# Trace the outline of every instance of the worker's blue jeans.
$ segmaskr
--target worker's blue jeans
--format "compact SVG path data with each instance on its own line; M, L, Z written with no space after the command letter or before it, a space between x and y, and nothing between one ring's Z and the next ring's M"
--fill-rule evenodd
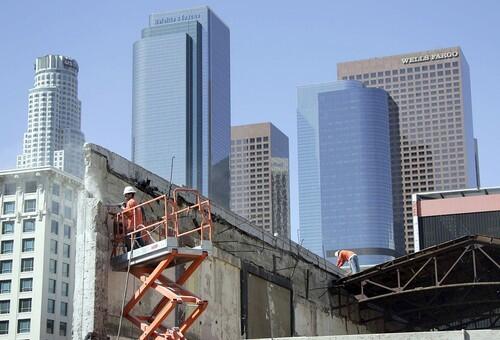
M354 274L360 272L359 260L357 255L354 255L349 258L349 263L351 270L351 274Z

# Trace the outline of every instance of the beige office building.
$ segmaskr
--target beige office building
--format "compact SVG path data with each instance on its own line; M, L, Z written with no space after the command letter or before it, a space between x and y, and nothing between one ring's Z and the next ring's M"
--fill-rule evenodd
M230 163L231 175L231 210L235 212L271 233L290 239L290 201L289 178L289 152L288 137L284 134L271 123L262 123L231 127L231 159Z
M394 226L396 249L400 251L413 252L415 239L412 223L412 194L420 192L461 189L479 186L477 147L473 131L469 67L461 49L456 47L356 61L344 62L337 65L338 79L348 79L362 81L366 86L382 88L390 94L389 104L390 116L394 213Z

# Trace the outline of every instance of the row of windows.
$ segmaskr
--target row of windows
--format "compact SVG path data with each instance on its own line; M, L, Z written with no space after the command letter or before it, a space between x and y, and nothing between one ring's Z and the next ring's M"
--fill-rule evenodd
M3 240L5 241L1 241L0 249L0 253L3 254L9 254L13 253L14 244L14 240ZM33 238L22 239L22 252L30 252L34 251L35 239Z
M29 319L20 319L18 320L17 329L17 333L28 333L30 332L31 320ZM10 321L6 320L4 321L0 321L0 334L9 334L9 322Z
M268 136L264 136L262 137L249 138L241 139L235 139L231 140L231 145L239 145L251 143L256 143L267 142L269 141L269 137Z
M48 292L52 294L56 294L57 286L57 281L53 279L49 279L49 281ZM69 284L65 282L61 282L61 295L65 297L68 297L69 295Z
M47 309L47 313L51 314L55 314L55 309L56 301L53 299L48 299ZM60 315L63 316L68 316L68 304L69 303L61 301L63 302L60 302Z
M18 300L18 312L21 313L31 312L32 308L32 299L30 298L23 298ZM10 313L10 300L0 300L0 314L6 314Z
M33 278L21 278L19 284L20 282L19 291L22 292L28 292L32 291L33 287ZM0 294L6 294L11 293L11 281L13 280L0 280Z
M21 260L21 272L29 272L33 271L34 267L34 258L24 258L22 259ZM1 260L0 263L0 274L12 273L12 267L13 261L11 260Z
M47 319L46 329L46 333L49 334L54 334L54 320L51 319ZM65 322L60 322L59 325L59 335L62 336L66 336L67 332L67 323Z
M5 195L15 195L17 187L16 183L5 183L3 193ZM29 181L24 184L24 193L36 193L37 187L37 181ZM61 189L59 184L53 183L52 186L52 195L59 197L61 193ZM70 189L64 189L64 198L69 201L73 201L73 191ZM33 136L37 136L35 133Z
M49 261L49 273L53 274L57 274L58 262L57 260L51 259ZM69 278L70 274L70 264L62 262L62 273L63 277L65 277Z
M15 221L5 221L3 222L2 223L2 234L9 234L14 233L15 227ZM35 230L35 219L24 219L23 222L23 232L34 232Z

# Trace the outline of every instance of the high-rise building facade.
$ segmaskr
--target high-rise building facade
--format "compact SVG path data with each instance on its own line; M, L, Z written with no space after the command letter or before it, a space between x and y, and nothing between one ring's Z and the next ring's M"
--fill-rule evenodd
M77 62L73 59L58 55L48 55L35 59L35 77L34 86L29 92L28 121L28 129L24 135L23 152L17 158L17 168L30 168L46 166L53 166L83 179L84 168L83 155L84 136L81 130L81 103L78 97L78 74L79 68Z
M149 27L143 29L141 39L134 44L133 79L132 155L133 161L167 179L170 177L171 163L173 156L173 182L179 185L185 185L196 188L205 195L229 208L230 189L229 170L230 142L230 36L228 27L207 7L202 7L174 12L154 14L150 16Z
M290 239L290 200L289 177L289 148L288 137L271 123L262 123L231 127L231 210L244 217L269 232Z
M456 47L357 61L338 63L337 68L339 79L354 79L363 82L366 86L382 88L390 94L389 102L391 135L394 213L396 247L399 252L413 252L415 240L412 222L412 210L411 197L413 193L431 191L471 188L478 185L478 168L476 154L477 147L473 132L470 81L468 64L460 48Z
M300 232L300 240L307 248L333 261L335 251L341 249L352 249L359 255L361 264L370 265L382 263L395 257L393 228L391 167L387 93L380 89L367 88L359 81L339 81L330 83L298 87L298 141Z
M0 172L0 339L70 339L72 326L75 256L75 233L79 191L82 185L78 178L51 167Z

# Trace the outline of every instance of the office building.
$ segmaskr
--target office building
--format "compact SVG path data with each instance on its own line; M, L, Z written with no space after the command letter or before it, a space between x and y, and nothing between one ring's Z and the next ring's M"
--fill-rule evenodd
M244 217L272 234L290 238L290 200L289 177L289 150L288 137L271 123L259 123L232 127L231 132L231 210Z
M470 81L468 64L460 48L454 47L358 61L344 62L337 65L338 79L362 81L366 86L382 88L390 94L389 105L390 115L394 213L396 248L400 252L406 251L410 253L414 251L415 237L413 226L411 195L418 192L452 190L476 187L479 183L478 175L477 148L473 133Z
M84 173L83 152L84 136L81 130L81 103L78 97L78 74L79 68L76 60L58 55L47 55L36 59L35 64L35 73L34 86L29 92L28 121L28 129L24 135L23 152L17 158L17 168L23 169L47 166L53 166L82 179Z
M35 168L0 172L0 223L1 227L0 244L0 339L70 339L72 326L75 250L75 235L78 193L81 186L80 179L52 167Z
M230 190L229 167L230 143L230 36L228 27L207 7L172 12L155 14L150 15L149 27L143 29L141 39L134 44L133 55L133 106L132 129L132 161L169 180L173 156L173 183L196 188L211 199L229 208Z
M455 190L413 194L412 198L413 204L413 222L415 234L415 250L417 251L468 235L481 235L495 237L500 237L500 187L494 188L480 188L461 190Z
M340 81L331 83L298 87L298 142L300 229L300 241L309 249L333 261L335 251L341 249L352 249L359 255L360 263L364 265L371 265L391 260L395 256L393 230L391 167L387 93L380 89L366 88L360 81Z

